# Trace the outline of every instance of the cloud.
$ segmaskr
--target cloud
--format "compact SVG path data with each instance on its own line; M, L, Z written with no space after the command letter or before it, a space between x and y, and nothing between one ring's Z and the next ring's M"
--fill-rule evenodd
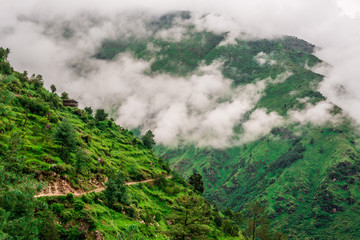
M127 87L134 90L120 94L115 102L122 102L117 111L119 116L117 120L120 124L133 128L141 126L144 130L153 129L158 143L175 146L180 142L191 143L200 146L225 147L230 145L233 134L233 128L243 117L245 113L251 110L262 95L266 85L266 80L259 81L255 84L249 84L235 89L231 87L231 80L223 78L220 70L221 64L216 62L208 66L201 66L197 73L187 78L175 78L165 74L161 74L154 76L143 76L144 67L141 63L138 70L132 68L131 72L137 75L131 75L125 74L121 81L122 87ZM126 63L122 66L116 63L116 68L120 70L130 64ZM130 58L124 54L117 60L124 62L123 58ZM131 58L125 61L136 61ZM103 73L109 73L108 68ZM104 85L113 85L109 83Z
M270 56L264 53L265 52L261 52L259 53L255 56L255 60L257 61L259 65L263 65L267 63L267 64L272 65L276 64L276 60L272 59L271 58L271 54Z
M296 110L292 110L288 112L288 114L291 120L299 123L304 124L310 123L314 125L322 125L326 123L334 123L338 122L340 118L339 114L335 115L330 112L334 109L334 105L328 102L322 101L320 102L315 104L315 105L308 103L304 109L298 111Z
M244 132L240 140L241 143L245 143L253 141L258 139L263 136L264 136L269 133L275 127L280 126L284 124L285 120L275 112L271 112L268 114L266 113L266 109L256 109L251 115L249 120L242 124L244 131Z
M213 0L181 1L171 1L157 0L150 1L80 0L76 1L18 0L3 0L0 12L0 42L2 46L9 47L12 51L10 58L12 64L16 69L42 74L48 86L55 84L59 92L66 91L73 97L80 100L81 105L91 105L95 108L104 107L118 117L117 121L130 128L140 126L146 129L153 128L158 142L173 145L177 144L183 140L200 145L220 146L224 147L233 144L233 127L243 120L245 113L251 110L262 95L263 90L270 80L260 80L256 83L233 89L230 80L224 78L220 73L221 63L215 63L210 66L202 66L189 78L175 78L165 74L150 76L144 74L152 62L136 60L129 54L122 54L110 62L94 59L93 55L104 39L129 38L131 34L137 38L148 37L154 32L144 23L159 16L163 13L175 10L189 10L194 12L191 18L183 22L175 20L177 24L172 28L156 33L156 37L178 41L185 36L184 26L194 23L195 29L228 34L222 44L233 44L236 38L277 37L284 34L297 36L317 45L318 49L316 55L328 63L323 73L327 76L319 89L328 100L341 107L351 116L360 123L360 102L359 91L360 33L357 29L360 24L359 3L355 0L333 0L295 1L277 0L272 1L258 0L248 1L240 0L217 1ZM269 131L270 126L274 126L283 121L274 113L267 113L263 110L255 110L244 125L244 139L262 135ZM309 106L301 112L291 112L291 118L302 123L309 122L316 124L329 118L329 103ZM260 64L271 63L271 55L260 54L257 59ZM287 73L273 80L273 84L286 80L291 73ZM148 43L147 50L155 52L160 50Z

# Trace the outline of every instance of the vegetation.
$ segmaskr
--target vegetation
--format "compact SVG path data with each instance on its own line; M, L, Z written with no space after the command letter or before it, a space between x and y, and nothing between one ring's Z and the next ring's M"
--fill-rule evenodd
M99 122L100 121L105 121L108 116L108 115L105 111L104 109L97 109L95 115L95 120ZM86 111L88 112L91 110L89 109Z
M182 240L187 239L206 239L206 236L210 229L208 226L210 223L211 209L209 205L202 199L198 196L185 196L178 199L177 200L178 207L180 211L172 217L173 223L170 229L170 234L176 239Z
M52 93L55 93L56 91L56 87L53 83L50 87Z
M241 211L245 213L249 205L257 201L261 202L271 222L270 238L280 238L282 234L272 235L277 229L286 234L291 239L319 239L329 235L337 239L360 239L358 228L359 211L356 206L360 199L359 187L356 183L359 176L359 134L351 121L344 118L336 124L328 123L321 125L302 125L295 123L272 129L271 133L245 145L231 147L224 149L200 148L193 146L183 146L174 148L158 145L153 149L170 163L171 167L179 172L183 177L188 178L193 174L194 169L203 176L204 188L203 196L223 209L229 208L236 212ZM226 33L198 32L190 25L182 40L176 41L155 38L157 29L169 28L175 24L170 14L150 24L154 32L154 36L134 41L123 39L104 42L96 56L103 59L110 59L122 52L129 52L138 59L152 60L150 74L164 73L176 76L190 76L200 64L209 64L220 60L223 64L222 72L224 77L232 79L234 87L256 82L260 79L274 79L282 73L289 72L293 75L282 81L268 84L262 97L255 107L245 116L249 115L258 108L266 108L268 112L274 111L285 118L290 110L300 110L306 107L302 99L313 105L327 99L315 90L323 77L309 69L321 61L313 55L314 45L293 37L287 37L276 39L236 40L235 44L225 45L219 43L226 37ZM230 234L234 226L231 219L222 221L220 216L216 216L216 223ZM146 46L150 43L160 51L153 53ZM234 130L240 135L243 130L240 123ZM257 56L266 56L263 63L257 62ZM338 107L334 105L333 114L340 112ZM186 13L178 13L180 18L186 19ZM250 238L255 235L246 235Z
M70 153L75 152L76 147L78 142L74 126L71 124L69 120L65 119L58 125L59 126L55 129L54 136L54 140L60 142L61 146L60 156L62 156L63 160L67 161L69 157Z
M151 130L149 130L144 134L146 135L142 136L142 140L144 144L144 146L148 148L148 149L152 149L153 147L156 143L154 138L155 136Z
M189 185L174 171L171 178L166 178L171 171L166 163L160 159L139 139L131 132L119 126L93 118L90 109L85 110L62 106L60 97L48 91L38 82L42 82L41 76L28 78L26 73L0 71L1 106L0 131L0 239L168 239L178 237L181 228L189 232L197 228L197 236L209 239L234 239L217 226L212 218L216 211L204 199L192 191ZM189 221L183 218L192 203L187 199L196 199L190 219L196 221L188 226ZM140 180L156 179L147 183L135 183ZM128 186L125 182L136 182ZM237 239L243 238L240 232ZM198 212L206 215L197 216ZM221 218L227 218L220 213Z
M0 49L0 239L96 239L102 236L106 239L284 239L322 239L326 236L331 236L335 239L360 239L359 223L360 169L359 135L351 121L345 118L337 124L328 123L317 126L292 123L272 129L270 133L245 145L221 149L186 146L171 148L155 144L154 135L150 130L139 139L131 132L107 120L108 114L102 109L97 110L94 117L91 107L83 109L63 107L61 99L68 99L68 94L64 93L59 97L51 87L53 94L44 89L42 75L28 77L26 72L20 73L14 71L7 60L10 49ZM265 108L285 117L289 110L306 108L302 98L313 104L326 100L315 88L323 77L308 69L321 61L312 54L315 46L292 36L277 39L237 40L235 44L227 45L220 44L227 35L195 30L194 26L188 26L185 38L178 42L161 39L152 36L147 39L121 39L104 41L95 58L112 59L120 52L131 52L134 57L151 61L151 69L147 74L165 73L175 76L189 76L201 65L221 61L223 76L233 80L233 87L256 82L260 79L274 79L282 73L291 72L291 76L283 81L268 84L260 101L246 116L258 108ZM78 192L91 191L105 186L107 190L75 196L73 194L33 198L39 191L52 190L47 186L57 186L64 181ZM155 31L171 27L176 17L188 19L188 13L169 14L148 24L149 29ZM153 182L126 186L127 182L154 178ZM261 65L257 59L259 55L266 55L265 62ZM159 52L150 51L147 47L150 42ZM234 130L240 134L243 130L240 123ZM335 105L332 114L342 112ZM162 157L157 158L151 148ZM188 184L181 176L190 180ZM172 178L165 177L172 173ZM169 163L175 171L170 170Z
M200 193L200 194L204 192L204 185L202 180L202 176L198 173L193 173L189 178L189 184L193 186L195 191Z

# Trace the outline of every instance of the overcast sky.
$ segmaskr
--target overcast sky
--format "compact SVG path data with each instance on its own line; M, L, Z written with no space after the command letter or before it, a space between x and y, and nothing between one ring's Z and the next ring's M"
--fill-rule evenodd
M174 10L188 10L200 13L219 14L221 18L213 18L205 24L214 31L220 30L236 32L245 31L259 37L269 37L281 35L292 35L306 40L320 47L315 54L332 67L316 69L327 76L319 89L332 102L342 107L346 112L360 123L360 33L360 0L236 0L183 0L179 1L163 0L140 1L104 0L99 1L89 0L64 0L60 1L40 0L2 0L0 11L0 46L10 48L12 52L10 59L12 64L18 71L27 70L31 73L35 72L43 75L47 86L55 82L59 89L68 91L70 95L87 99L93 99L92 94L98 93L97 102L91 102L96 108L104 103L116 105L116 102L106 102L106 96L120 94L127 97L124 101L136 103L138 107L143 106L139 100L145 96L136 97L136 93L130 93L135 87L131 88L131 79L141 79L140 73L149 63L135 62L130 57L124 56L119 59L117 66L109 65L94 61L86 63L99 69L93 79L88 79L88 87L83 89L80 84L84 84L85 79L79 79L75 85L70 87L74 77L68 70L69 61L78 64L84 56L91 54L105 36L110 37L115 34L125 34L130 30L142 35L147 33L140 23L134 20L126 21L127 13L138 10L159 14ZM76 41L59 41L56 37L56 27L47 27L60 19L69 22L80 30L76 35ZM194 76L189 80L183 81L189 89L189 96L193 96L194 91L198 91L202 94L215 94L212 90L199 87L196 82L199 76ZM95 17L114 19L113 23L108 23L94 28L89 21L82 21L83 13L91 14ZM158 111L159 124L166 125L163 121L172 112L181 112L181 107L177 102L167 107L167 112ZM227 80L220 77L212 70L206 70L205 75L225 89L229 87ZM209 103L213 112L208 117L235 109L240 110L235 106L214 106ZM123 82L127 83L128 93L122 88L115 86L117 80L112 77L126 72ZM251 119L268 117L279 121L268 122L281 122L275 113L267 115L259 109ZM229 115L229 119L224 119L224 127L229 126L229 130L238 119ZM107 84L100 84L106 87L100 91L96 79L106 79ZM153 81L164 87L162 80L167 76L160 76ZM123 119L135 117L129 109ZM234 102L247 96L232 95ZM209 130L204 129L198 132L200 137L207 138L201 134ZM179 129L180 123L173 135L181 134ZM241 102L244 111L248 108L243 105L249 104ZM125 112L124 108L119 108L118 113ZM175 97L169 93L163 97ZM163 131L169 132L173 125ZM188 131L193 131L191 123ZM163 134L160 128L157 134ZM208 118L204 122L212 122ZM164 139L171 138L168 134ZM118 67L122 66L120 73ZM226 135L224 141L230 136ZM265 129L271 129L272 125ZM87 31L81 29L92 29ZM205 119L205 115L200 118Z

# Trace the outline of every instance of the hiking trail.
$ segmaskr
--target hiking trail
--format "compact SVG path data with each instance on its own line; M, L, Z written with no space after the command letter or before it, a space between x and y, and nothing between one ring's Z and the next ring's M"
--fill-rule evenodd
M94 192L100 192L105 190L105 186L101 185L98 185L98 187L94 189L89 191L85 191L80 189L76 189L67 181L63 179L59 179L53 183L39 193L34 196L35 198L53 196L65 196L69 193L71 193L76 197L80 197L80 196ZM153 182L157 179L148 179L140 181L134 181L123 183L127 186L136 184ZM166 180L172 178L172 176L166 176Z

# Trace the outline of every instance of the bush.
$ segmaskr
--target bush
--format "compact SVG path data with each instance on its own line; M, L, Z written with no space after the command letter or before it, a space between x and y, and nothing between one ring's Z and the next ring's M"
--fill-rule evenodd
M88 204L90 204L94 202L94 200L91 194L85 194L81 196L82 201L83 201Z
M128 206L124 208L126 214L131 218L135 218L137 214L136 215L136 211L135 208L131 206Z
M71 221L74 217L73 211L66 209L67 210L63 210L60 214L61 219L66 222Z
M153 219L157 222L159 222L161 220L161 216L162 216L160 212L156 211L155 214L155 218Z
M96 229L96 222L93 216L86 210L85 209L82 213L82 219L88 224L89 228L88 230L91 231Z
M44 211L39 213L39 219L41 220L40 235L40 239L44 240L48 240L57 239L60 237L59 232L57 226L55 222L55 219L51 212L47 210Z
M64 204L59 203L55 203L51 205L52 211L56 213L61 213L65 208Z
M118 212L122 212L123 211L123 207L120 203L117 203L113 204L113 209Z
M65 232L64 230L61 237L61 239L75 240L86 239L86 234L78 229L78 228L74 226L67 230L67 232L64 228Z
M222 225L222 219L219 214L216 214L215 218L214 216L214 222L215 224L219 229Z
M28 106L31 113L38 115L43 116L47 113L49 112L49 107L43 100L39 99L30 99L28 103Z
M167 187L163 190L168 194L173 195L174 195L178 194L181 190L182 189L178 186L169 187L171 186Z
M73 194L72 193L69 193L66 195L67 201L70 201L68 202L73 203L75 198Z
M162 190L164 190L167 185L167 183L166 178L162 175L158 174L160 175L155 176L155 185L159 187Z
M229 236L234 236L232 237L238 236L239 230L238 226L237 226L230 221L229 219L225 219L222 223L222 229L225 233L231 235Z
M75 211L81 211L85 206L85 204L80 200L76 200L74 203L74 207Z

